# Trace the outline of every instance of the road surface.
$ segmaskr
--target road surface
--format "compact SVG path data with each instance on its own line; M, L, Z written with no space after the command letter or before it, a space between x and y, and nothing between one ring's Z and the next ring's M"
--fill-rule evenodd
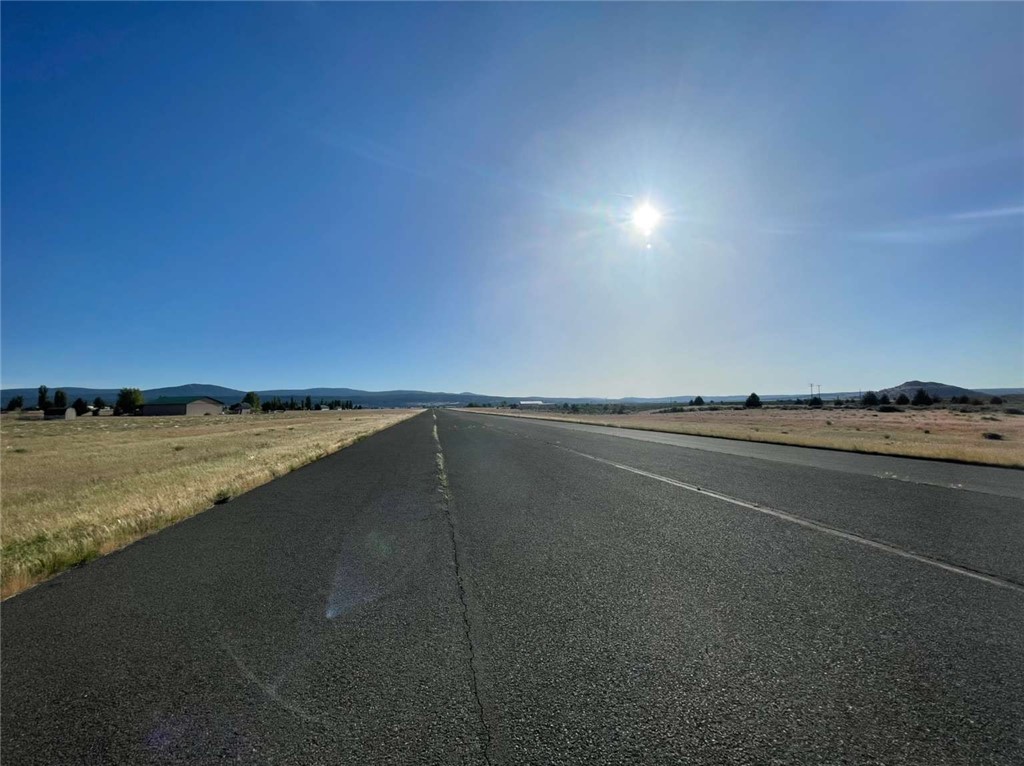
M422 415L8 601L2 606L2 763L426 763L519 764L736 763L1020 764L1024 754L1024 472L678 437L441 411Z

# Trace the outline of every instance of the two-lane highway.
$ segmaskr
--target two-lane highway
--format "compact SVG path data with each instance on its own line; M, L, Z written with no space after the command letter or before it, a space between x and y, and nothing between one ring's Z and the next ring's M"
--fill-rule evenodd
M1 758L6 763L157 763L231 760L256 763L823 763L1008 764L1024 762L1024 473L688 438L684 441L562 424L441 411L426 413L182 524L3 603Z

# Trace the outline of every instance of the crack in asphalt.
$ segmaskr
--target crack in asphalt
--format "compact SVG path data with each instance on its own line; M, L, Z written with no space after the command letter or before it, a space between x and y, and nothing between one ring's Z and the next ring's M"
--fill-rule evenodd
M433 414L434 419L433 434L437 448L436 458L442 505L447 523L452 547L453 564L462 611L463 626L470 659L471 687L476 704L483 737L483 758L486 765L491 766L490 754L491 744L491 734L486 722L479 689L478 672L469 611L464 582L459 561L459 554L454 522L451 511L451 503L452 497L449 485L443 451L440 441L436 423L437 415Z

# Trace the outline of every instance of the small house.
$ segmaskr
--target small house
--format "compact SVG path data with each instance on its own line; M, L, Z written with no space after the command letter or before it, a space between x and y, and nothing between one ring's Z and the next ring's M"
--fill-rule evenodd
M229 414L252 414L253 410L251 406L248 402L240 402L231 406L229 409Z

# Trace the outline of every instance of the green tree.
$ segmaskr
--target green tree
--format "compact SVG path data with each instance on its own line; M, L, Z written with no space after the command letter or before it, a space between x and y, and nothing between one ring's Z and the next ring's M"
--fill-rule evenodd
M115 414L134 414L139 407L144 403L142 391L137 388L126 387L120 390L118 396L115 406Z
M908 396L907 396L905 392L901 392L896 400L896 405L910 405L910 400Z
M995 405L1001 405L1004 403L1002 398L998 396L993 396L990 401L990 404Z
M932 397L922 388L919 388L912 399L911 404L915 406L927 406L933 403Z
M308 410L312 410L313 406L311 396L307 395L304 401L304 409Z
M106 404L103 398L97 395L93 402L93 407L98 410L105 408Z
M260 409L260 397L253 391L248 391L242 399L242 403L248 403L253 410L255 411Z
M691 404L695 406L703 406L705 403L701 396L699 395L692 400Z
M809 407L814 408L820 408L824 405L822 399L818 396L812 396L808 401Z
M879 398L879 404L884 405L891 404L891 400L887 393L883 393Z
M747 397L744 406L748 408L760 408L762 405L760 398L756 393L751 393L751 395Z
M863 396L861 402L863 406L868 407L878 406L879 402L878 395L873 391L868 391Z
M66 393L62 390L58 389L55 393L54 398L54 407L59 408L66 408L68 405Z
M88 405L82 397L79 397L73 402L72 407L76 410L76 415L81 416L85 415L88 411Z
M19 395L11 398L7 405L7 411L13 411L20 410L24 407L24 402L23 397Z
M38 389L37 405L39 409L44 410L50 408L52 404L48 397L48 387L42 384Z

